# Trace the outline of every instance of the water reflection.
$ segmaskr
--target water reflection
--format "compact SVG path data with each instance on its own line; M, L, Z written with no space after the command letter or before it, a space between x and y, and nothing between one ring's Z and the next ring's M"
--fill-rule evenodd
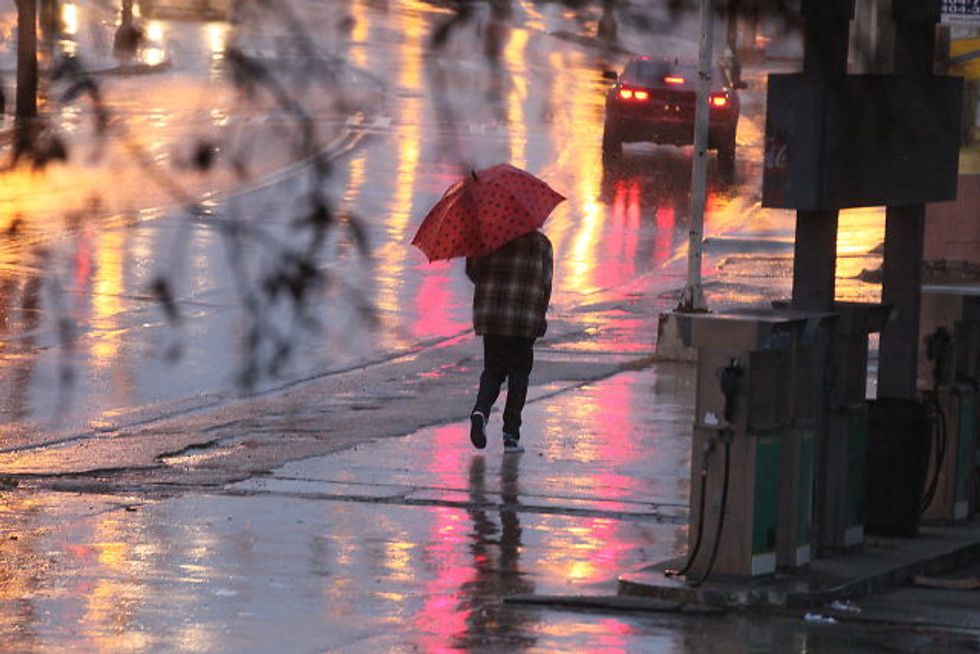
M615 500L630 500L643 493L634 476L622 473L636 460L655 461L663 457L654 442L643 440L632 420L636 389L630 378L619 376L593 390L580 401L549 406L545 413L546 454L562 472L561 479L548 473L547 483L565 487L568 492L602 496L602 506L609 511L626 510L627 504ZM622 521L602 517L586 518L570 529L555 529L549 532L549 549L555 554L542 564L554 575L576 584L592 584L603 580L620 566L625 566L635 546L633 539L624 533ZM673 489L666 489L658 497L669 497Z
M65 35L74 36L78 34L79 30L79 10L77 5L73 2L65 2L61 7L61 30Z
M28 417L31 411L31 399L30 392L37 362L34 353L41 316L41 277L33 257L25 258L18 252L22 242L31 238L29 226L24 224L19 215L13 217L0 242L0 361L4 374L0 379L3 383L4 392L0 394L0 416L11 421L18 421ZM7 447L13 444L17 431L8 425L0 444Z
M507 104L506 119L509 131L510 163L520 168L527 168L528 118L525 106L530 92L537 96L543 91L535 85L532 89L527 71L527 48L529 33L523 29L512 29L504 51L504 57L510 73L511 87L507 96ZM491 90L505 83L505 79L492 79Z
M516 647L532 643L529 626L534 619L531 615L506 609L499 599L505 595L534 592L534 585L522 569L523 531L518 512L521 505L521 455L504 455L497 480L488 483L487 460L481 455L473 455L467 445L461 448L459 426L451 425L432 430L433 452L425 471L426 483L441 489L467 489L458 499L466 503L465 509L446 506L433 507L427 514L430 520L422 561L431 576L424 582L422 605L412 620L419 633L418 647L425 652L441 652L459 649L479 649L491 639L495 643L505 643ZM499 488L499 503L494 494L494 487Z
M837 300L879 302L881 298L881 285L877 283L867 283L860 280L860 276L863 271L873 271L880 268L883 258L883 248L885 225L885 211L882 206L842 210L839 219L835 274L837 279L836 296Z
M382 246L376 250L378 281L376 305L379 309L393 315L397 315L406 299L406 285L410 282L404 273L410 264L408 245L417 218L415 199L421 168L423 133L421 127L426 113L423 101L418 96L423 87L422 67L423 43L427 33L427 25L417 16L407 15L400 22L402 38L398 46L397 68L393 72L397 77L397 84L408 96L399 101L396 111L396 124L401 126L395 136L396 144L394 177L378 190L390 195L384 211L387 217L383 225ZM416 304L415 309L420 320L426 320L428 308L423 304ZM389 151L379 153L388 160L393 154ZM376 166L379 160L371 163Z
M689 159L683 152L663 149L638 158L627 165L603 168L595 195L601 204L586 214L586 219L579 227L573 250L576 263L567 272L571 277L569 284L582 291L591 287L608 288L623 284L646 272L662 268L679 254L679 249L686 246L690 185ZM715 205L719 187L713 183L708 191Z
M502 603L493 600L509 595L534 593L534 585L520 569L520 557L522 546L522 531L517 509L519 505L521 455L504 455L500 470L500 488L499 527L483 508L493 503L487 496L485 477L486 465L483 455L472 457L469 469L470 507L468 511L472 525L470 552L475 575L462 585L462 603L480 609L467 612L467 631L455 642L464 647L476 647L484 643L488 635L492 634L494 641L504 642L513 647L534 645L534 639L528 626L535 618L523 612L505 611Z
M32 525L44 508L32 499L0 490L0 562L0 605L0 636L4 641L4 647L9 645L11 635L17 634L18 651L35 651L41 639L32 627L40 618L40 610L30 599L42 581L42 575L45 565L38 551L39 545L33 536Z
M434 264L423 279L417 290L414 303L417 308L418 316L412 326L411 332L415 338L447 337L465 330L469 327L470 323L468 319L460 315L462 307L455 300L453 289L459 285L459 262Z

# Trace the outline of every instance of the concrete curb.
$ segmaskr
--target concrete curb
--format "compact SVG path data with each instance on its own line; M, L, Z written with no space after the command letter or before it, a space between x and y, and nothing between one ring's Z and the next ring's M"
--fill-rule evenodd
M689 586L686 579L667 576L663 571L683 565L684 559L666 561L619 576L619 595L654 598L667 601L731 608L807 608L819 606L838 600L847 600L871 595L906 584L915 574L938 575L980 562L980 521L975 519L970 523L954 527L923 527L918 537L910 539L889 538L869 539L865 549L814 561L805 569L754 580L710 579L699 587Z
M693 363L697 361L697 349L684 344L676 313L663 313L659 315L654 361L661 362L669 361Z
M618 612L671 613L678 613L704 615L720 614L726 612L722 608L637 596L604 596L572 595L568 596L552 595L512 595L504 598L504 603L535 606L554 607L583 610L606 610Z

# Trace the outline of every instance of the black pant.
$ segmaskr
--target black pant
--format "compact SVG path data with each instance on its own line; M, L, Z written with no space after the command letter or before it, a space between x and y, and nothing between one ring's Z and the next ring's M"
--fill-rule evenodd
M483 336L484 346L484 369L480 378L480 384L476 402L473 411L479 412L488 417L493 406L499 395L502 383L507 380L507 395L503 417L503 432L512 435L518 435L522 422L521 416L526 400L530 374L533 364L533 338L493 335L488 334Z

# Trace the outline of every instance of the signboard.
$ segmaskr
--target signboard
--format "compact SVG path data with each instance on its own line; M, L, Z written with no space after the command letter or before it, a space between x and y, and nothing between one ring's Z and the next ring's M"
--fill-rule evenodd
M942 23L947 24L969 24L980 25L980 0L942 0Z
M971 38L969 39L952 39L950 43L948 73L952 75L959 75L969 80L980 80L980 38Z
M763 164L762 205L766 207L818 211L867 206L896 206L955 200L957 188L961 115L963 104L963 81L961 77L930 76L851 75L831 80L800 74L769 74Z

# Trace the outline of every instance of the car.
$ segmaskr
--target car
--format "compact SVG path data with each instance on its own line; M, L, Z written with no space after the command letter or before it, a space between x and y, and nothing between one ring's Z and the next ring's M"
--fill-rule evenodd
M622 155L622 143L647 142L682 146L693 144L698 71L697 64L646 57L634 57L627 62L621 74L607 72L605 76L616 81L606 94L604 127L602 143L603 162L618 162ZM708 147L717 151L719 173L730 177L734 171L736 142L735 138L739 112L739 99L735 87L728 84L727 76L719 69L712 76L713 81L709 99L709 124Z
M232 12L232 0L141 0L139 4L140 8L140 15L152 19L179 19L215 21L228 20Z

